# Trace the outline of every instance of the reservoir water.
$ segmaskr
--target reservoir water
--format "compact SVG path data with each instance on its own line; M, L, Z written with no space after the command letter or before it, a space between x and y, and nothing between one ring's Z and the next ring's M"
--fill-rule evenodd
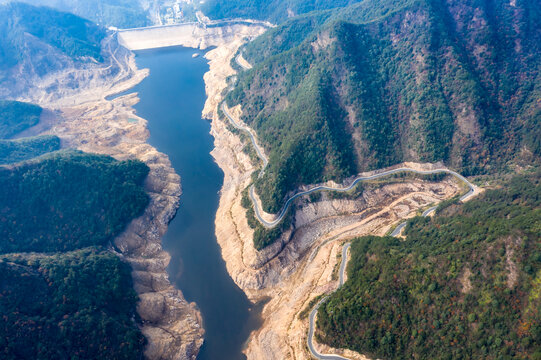
M138 115L148 120L150 135L149 143L169 156L173 167L181 177L182 191L180 207L163 240L163 248L171 254L171 262L168 269L171 282L182 291L187 301L196 303L201 311L205 330L205 342L198 356L199 360L236 360L244 358L241 350L249 334L259 323L259 313L228 275L216 240L214 222L219 199L219 193L223 180L223 174L209 153L213 148L213 138L209 133L211 124L200 117L206 99L203 77L209 66L203 56L191 57L195 53L203 55L199 50L176 47L165 49L136 51L136 61L139 68L150 68L150 75L131 91L139 92L140 101L135 107Z

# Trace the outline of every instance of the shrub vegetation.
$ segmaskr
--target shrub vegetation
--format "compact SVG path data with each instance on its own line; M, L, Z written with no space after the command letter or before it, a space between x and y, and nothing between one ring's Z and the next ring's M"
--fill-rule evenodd
M352 243L347 282L320 307L317 324L319 340L334 347L346 347L373 357L392 359L448 359L471 358L500 359L538 359L541 355L539 347L541 340L541 190L540 172L531 175L515 177L499 189L486 191L481 197L462 205L449 204L434 218L414 218L406 228L407 241L392 238L368 236L356 240Z

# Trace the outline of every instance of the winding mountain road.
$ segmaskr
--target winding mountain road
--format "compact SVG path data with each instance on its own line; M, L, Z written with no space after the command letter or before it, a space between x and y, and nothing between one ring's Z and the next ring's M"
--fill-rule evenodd
M263 164L260 174L260 177L264 171L268 164L268 160L260 146L257 143L255 135L252 129L246 126L241 125L240 122L236 121L230 113L225 104L224 101L221 106L221 110L231 123L234 127L247 133L249 136L253 145L258 156L261 160Z
M235 58L235 62L244 70L250 70L251 68L248 63L243 57L241 62L241 59L242 55L239 53Z
M350 360L346 358L339 355L327 354L322 354L317 351L314 346L313 341L314 334L315 330L315 319L317 312L319 308L327 299L330 295L327 295L319 301L311 312L309 318L309 331L307 341L307 345L310 352L315 358L325 360ZM342 257L339 274L339 288L343 285L344 281L344 275L346 267L347 259L347 253L352 243L346 243L342 250Z
M395 237L399 236L402 230L407 224L407 222L402 222L404 223L399 224L393 231L390 236Z
M346 358L339 355L327 354L320 354L315 348L313 342L313 338L315 331L315 317L320 306L327 300L330 294L324 297L319 301L311 312L309 318L309 330L307 340L307 345L310 352L316 359L325 360L351 360ZM339 273L339 285L337 291L344 283L344 276L346 268L347 258L347 253L352 243L346 243L342 250L342 258ZM393 232L390 236L398 236L403 228L406 226L407 222L402 222ZM424 217L428 216L437 209L437 206L433 206L423 212L422 216ZM471 187L469 192L461 198L462 201L470 196L473 190Z
M358 176L349 186L343 187L335 187L320 185L308 190L299 192L289 198L285 203L280 213L276 215L274 221L266 221L262 216L262 210L260 205L255 196L255 192L253 184L250 188L250 197L252 201L257 219L267 228L273 228L282 220L291 204L296 198L319 191L327 191L346 192L350 190L360 182L365 181L373 180L390 175L402 172L410 172L415 174L426 175L445 173L452 175L465 183L469 187L469 191L459 199L463 202L475 193L475 186L462 176L454 171L448 169L420 170L404 167L385 171L368 176Z
M285 201L284 205L278 215L274 215L275 219L271 221L265 220L262 216L263 211L257 198L256 198L254 185L250 186L249 193L257 219L266 228L274 228L284 217L290 205L296 198L316 192L321 191L329 191L346 192L354 188L359 182L373 180L383 177L402 172L408 172L421 175L427 175L445 173L453 176L466 184L470 190L467 193L460 197L460 201L465 201L475 194L476 187L464 177L457 172L444 168L424 171L406 167L393 169L384 171L368 176L360 176L354 179L350 185L341 187L334 187L322 185L316 186L308 190L299 192L295 194ZM319 308L328 298L330 294L324 297L318 302L310 313L309 320L309 330L307 340L307 345L310 352L315 358L322 360L350 360L350 359L339 355L327 354L321 354L314 347L313 340L315 329L315 318ZM263 164L259 177L263 174L268 164L268 160L263 151L257 143L255 134L251 128L242 125L231 115L223 102L221 106L222 111L234 127L247 133L249 136L258 156ZM342 250L342 258L339 273L339 289L344 283L344 277L347 261L347 253L352 243L346 243ZM397 237L408 222L403 222L392 232L391 236ZM244 70L251 69L239 59L239 54L235 58L236 63ZM428 216L437 209L437 206L433 206L423 212L422 217Z
M438 205L434 206L426 210L422 213L423 218L424 217L428 216L437 209Z
M268 221L263 218L263 210L255 194L254 184L250 186L249 193L252 202L256 217L263 226L269 229L273 228L282 221L291 203L298 197L320 191L326 191L347 192L357 185L359 182L373 180L386 176L403 172L409 172L422 175L427 175L445 173L450 174L466 184L470 190L459 199L463 202L475 193L475 186L464 177L457 172L444 168L424 171L406 167L402 167L381 172L368 176L360 176L354 179L352 183L348 186L342 187L334 187L322 185L316 186L308 190L299 192L295 194L285 201L281 211L276 215L274 215L274 220ZM234 127L248 134L255 150L263 165L258 177L262 176L268 164L268 160L262 149L257 143L256 136L251 128L243 125L232 116L224 101L221 106L222 111ZM392 236L397 236L406 223L400 225L393 231ZM435 210L435 207L427 210L429 213Z

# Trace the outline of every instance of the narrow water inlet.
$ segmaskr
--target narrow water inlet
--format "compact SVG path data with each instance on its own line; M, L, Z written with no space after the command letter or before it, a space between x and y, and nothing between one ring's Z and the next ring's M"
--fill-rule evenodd
M250 333L260 325L260 307L253 306L241 290L233 281L227 272L215 235L215 218L219 200L219 192L223 183L223 173L209 153L213 148L213 137L209 134L210 123L200 118L206 97L203 75L209 68L204 56L193 57L194 52L203 53L191 48L173 47L170 48L136 51L137 67L150 69L150 75L129 92L139 92L140 101L135 107L138 116L147 119L150 133L149 143L159 151L168 155L175 170L181 177L182 191L180 207L163 240L163 247L172 256L168 270L170 281L182 291L187 301L196 303L201 311L205 330L205 342L198 356L199 360L215 359L232 360L244 359L242 348Z

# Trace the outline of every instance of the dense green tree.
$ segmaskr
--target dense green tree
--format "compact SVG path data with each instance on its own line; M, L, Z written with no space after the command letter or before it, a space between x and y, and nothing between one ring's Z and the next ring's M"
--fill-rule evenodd
M26 129L35 125L39 122L42 111L42 108L38 105L16 101L0 100L0 139L4 139L9 138Z
M0 311L3 315L0 319L0 358L7 359L141 359L145 339L134 323L137 297L133 289L129 266L112 253L95 249L85 249L79 251L55 255L11 255L0 257Z
M255 129L269 157L269 165L263 177L255 183L266 211L276 212L289 192L300 185L329 180L340 180L355 173L407 161L442 161L466 175L502 171L511 162L539 162L539 97L541 93L541 11L534 0L518 1L514 7L504 0L489 3L443 0L368 0L333 9L313 12L286 20L245 46L242 51L254 68L240 74L236 88L226 97L229 105L242 104L245 122Z
M347 283L328 299L318 312L318 336L320 340L332 346L349 348L374 357L390 359L444 359L477 358L495 359L538 358L541 339L541 191L540 172L516 177L494 190L488 190L479 198L462 205L450 203L445 205L434 218L415 218L407 225L405 242L395 238L370 236L357 239L352 243Z
M17 140L0 140L0 165L13 163L31 159L38 156L54 151L59 150L61 145L60 140L57 136L50 135L46 136L42 136L22 138Z
M28 251L50 252L71 250L94 245L105 245L118 235L133 218L140 215L150 200L141 185L150 169L140 161L117 161L107 156L86 154L73 151L59 151L36 159L0 169L0 253Z

